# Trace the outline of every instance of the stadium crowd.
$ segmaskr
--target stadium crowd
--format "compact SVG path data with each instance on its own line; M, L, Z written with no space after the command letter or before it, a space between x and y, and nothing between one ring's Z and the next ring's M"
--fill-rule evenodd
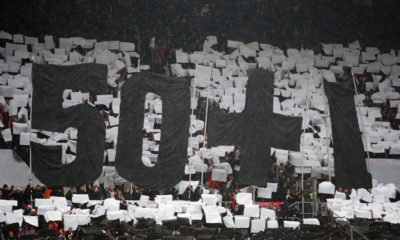
M377 71L366 67L355 74L359 92L362 96L362 113L368 118L388 131L378 134L368 131L373 144L384 149L365 149L374 157L398 158L400 154L392 147L398 138L399 122L397 97L384 97L381 93L400 93L400 85L395 84L396 78L388 75L384 58L395 58L394 66L398 63L399 53L389 48L399 46L396 34L399 17L391 1L373 1L373 8L344 0L316 4L311 1L297 1L293 4L283 1L257 1L236 0L232 1L135 1L92 2L86 1L74 1L70 4L56 3L51 1L4 3L9 11L2 11L0 19L7 19L2 27L14 33L21 32L42 38L49 33L59 37L75 35L102 40L116 39L136 42L136 54L110 49L125 66L116 73L109 87L109 93L116 97L120 88L132 72L129 68L139 68L138 55L142 63L150 65L151 71L179 77L189 86L193 85L191 76L178 74L171 65L178 63L176 52L180 49L190 55L203 48L205 36L218 35L218 43L212 46L212 50L233 57L237 49L228 46L228 40L268 42L274 46L274 53L281 49L301 49L302 57L307 55L307 50L312 49L312 54L332 55L321 42L350 42L357 39L365 46L376 46L386 54L373 50L375 58L362 63L383 62ZM315 203L326 203L332 196L328 194L319 194L316 188L321 182L330 180L327 172L317 174L313 172L304 174L303 190L298 166L293 158L283 162L277 149L268 175L271 182L277 183L277 190L267 199L258 196L258 189L249 187L248 192L252 193L254 202L278 202L280 206L270 205L282 229L285 220L301 219L303 210L319 220L321 227L301 225L297 230L267 229L259 234L251 233L250 228L233 230L221 225L208 224L205 219L194 221L192 225L185 223L164 223L162 227L153 220L138 219L127 222L107 220L105 216L93 219L90 224L84 224L75 230L65 228L62 221L47 221L34 204L34 199L65 197L72 213L79 209L94 212L95 206L72 202L73 194L88 194L90 200L103 200L111 198L121 201L119 209L128 210L131 201L136 201L147 195L152 202L160 194L171 194L174 200L179 200L196 202L202 198L203 190L198 185L188 186L182 192L177 188L162 192L138 188L130 184L104 183L91 186L79 186L69 189L59 186L49 189L43 186L11 187L4 185L0 192L0 200L16 200L17 204L11 210L23 209L23 216L39 216L39 222L36 227L24 221L21 225L0 223L0 239L22 239L23 234L27 237L51 236L57 239L82 239L89 234L95 239L117 238L126 240L136 235L135 239L183 239L185 235L201 239L211 239L210 234L216 239L243 239L249 236L253 239L311 238L312 233L342 239L348 234L345 227L316 211L312 213ZM235 196L244 188L237 183L240 173L240 145L221 156L205 157L199 153L202 148L208 147L204 137L204 124L206 116L206 97L199 96L194 111L197 121L193 126L191 138L196 138L197 143L188 151L202 158L207 166L205 173L197 172L190 175L190 181L204 181L207 193L222 195L220 205L228 209L235 215L243 215L244 205L238 204ZM14 131L14 124L28 124L31 109L28 103L11 113L12 95L0 99L0 113L1 131L11 129L12 140L6 140L4 131L0 140L0 149L14 149L29 166L29 146L21 144L21 134ZM143 150L148 157L148 165L156 163L159 135L161 113L155 109L160 99L156 96L151 96L145 115L147 119L152 119L144 130L144 137L148 147ZM386 234L391 231L394 236L400 229L394 224L388 226L374 218L350 220L363 226L366 234ZM96 56L94 46L86 47L75 43L65 54L71 60L73 55L79 54L79 63ZM118 115L112 105L96 105L110 130L116 127L111 123ZM116 144L114 135L105 145L105 166L113 167ZM279 70L275 80L290 81L297 72L294 68ZM322 139L320 125L313 122L306 128L305 133L313 135L314 140ZM343 72L335 73L338 81L352 81L352 65L343 67ZM1 39L1 64L14 61L7 54L7 44L11 39ZM213 169L226 169L226 181L214 181L212 175ZM344 54L330 61L319 69L327 69L331 66L343 66ZM2 85L20 73L2 70ZM21 56L21 66L26 66L38 60ZM26 43L26 52L39 55L35 45ZM329 157L317 155L322 167L327 169ZM188 71L196 66L193 61L181 63L183 69ZM273 70L285 67L282 61L265 68ZM336 189L345 194L345 200L350 199L351 189ZM259 60L251 56L243 59L250 64L257 64ZM303 207L295 203L303 199L313 204ZM291 98L282 93L278 97L281 103ZM72 147L68 147L65 154L73 157L75 153ZM36 137L41 140L50 137L39 131ZM332 26L332 21L344 27L339 31ZM61 46L57 44L57 50L50 47L49 52L55 55ZM219 108L223 101L213 101L213 107ZM287 88L297 89L301 81L297 82ZM322 114L323 110L311 105L311 109ZM67 9L77 14L59 14ZM96 99L91 96L85 101L95 103ZM327 14L332 8L341 14ZM390 202L400 201L398 193ZM73 101L72 96L67 94L64 99ZM324 147L333 148L330 140ZM53 21L43 21L45 16ZM189 181L188 173L183 180ZM224 111L233 111L228 106ZM22 49L11 49L14 53ZM365 19L362 23L356 19ZM199 91L205 88L197 87Z
M38 185L33 190L29 186L24 190L17 188L14 192L5 185L1 192L1 199L17 199L17 208L24 209L24 215L28 216L36 211L32 206L30 195L34 198L38 198L54 196L64 196L70 202L74 193L81 194L88 194L91 200L103 200L111 197L122 201L121 210L128 207L126 200L138 200L142 194L154 199L159 192L149 191L123 186L117 186L115 190L112 184L108 186L81 186L64 192L63 188L47 189ZM301 217L302 209L293 204L304 198L305 202L313 202L316 197L318 202L325 202L328 197L324 195L317 195L313 185L313 179L312 174L305 174L304 190L301 192L300 174L296 173L296 167L292 165L290 161L282 162L277 157L271 167L269 179L278 183L277 190L268 201L283 202L276 210L276 217L282 220L294 217ZM222 203L235 215L243 215L243 207L236 203L235 196L243 186L239 186L236 181L240 174L240 146L236 146L233 151L228 151L220 159L204 158L208 167L203 177L206 181L206 188L212 193L220 193L222 197ZM365 71L357 76L361 92L365 94L364 105L370 107L379 107L382 117L378 121L389 121L392 129L397 129L398 125L395 112L391 111L389 98L386 102L373 101L372 95L380 90L376 86L367 91L368 82L375 83L371 79L378 76ZM12 129L13 122L20 123L27 123L30 109L26 104L26 112L17 111L18 114L10 116L9 112L2 106L2 115L3 129ZM189 187L180 194L176 188L164 194L172 194L175 200L197 201L201 199L201 187ZM51 221L44 223L43 216L38 228L24 226L17 231L8 231L16 235L38 230L48 226L61 235L65 235L59 228L62 223L55 223ZM13 134L12 141L5 141L3 136L2 148L14 148L27 161L29 152L28 146L20 146L19 134ZM199 96L195 114L200 121L204 121L206 109L206 98ZM196 152L205 145L203 126L192 131L192 137L200 137L199 145L193 145L192 151ZM213 180L212 173L214 169L222 167L226 169L228 176L226 182ZM160 129L161 123L154 120L149 128L151 132L144 131L144 137L151 141L157 141L153 134L155 129ZM109 92L112 93L118 90L118 84L125 82L128 75L126 71L121 71L115 81L117 87L110 86ZM146 111L147 115L160 114L156 109L156 103L152 102L157 100L157 96L152 96ZM104 112L104 106L98 107L107 123L111 128L110 118L113 114L113 107ZM351 76L345 67L344 73L337 81L351 81ZM201 173L197 172L191 176L193 181L198 181L202 179ZM105 165L114 166L108 152L105 159ZM248 189L254 194L256 202L266 200L258 197L256 189ZM321 225L329 223L327 218L319 216ZM106 144L106 150L115 148L112 141ZM82 209L87 207L71 202L72 207ZM328 176L322 174L317 183L327 180ZM78 53L84 55L86 50L82 48L77 48ZM344 188L343 193L349 198L350 190ZM77 235L77 231L68 231L67 235ZM284 79L287 73L283 72L278 78ZM190 84L190 78L184 76L183 80ZM94 103L96 99L89 97L87 101ZM11 98L6 97L5 102L9 105ZM67 150L67 154L74 154L71 149ZM218 101L214 101L215 107L219 107ZM308 128L305 133L311 133L312 129ZM381 78L385 77L385 73L379 73ZM327 166L326 162L322 161L322 166ZM39 133L38 138L46 137ZM186 64L188 69L194 65ZM213 164L218 159L219 165ZM6 234L8 227L4 225L5 229ZM156 58L161 57L156 52ZM64 99L69 99L72 95L68 96ZM151 151L154 155L158 151ZM112 236L117 234L109 232ZM342 188L337 190L342 193ZM29 63L29 58L25 63Z
M265 233L259 234L252 233L249 229L234 230L226 228L220 224L208 224L204 217L200 220L195 220L190 224L181 219L177 221L163 221L163 226L156 225L154 220L141 218L132 220L127 222L118 220L114 221L110 220L104 216L93 218L90 224L83 224L76 229L64 226L62 221L54 221L48 220L36 205L35 199L58 197L65 197L67 204L67 213L74 213L78 211L89 211L88 213L95 215L95 205L89 203L76 203L73 198L73 194L88 194L90 200L104 200L108 198L119 200L119 210L129 210L129 205L136 206L142 195L148 195L150 201L154 201L158 194L171 194L173 200L179 200L195 202L202 198L202 191L200 187L193 188L190 184L181 195L176 188L162 192L141 189L131 185L126 186L122 185L112 186L105 188L101 186L88 186L84 185L67 189L60 187L47 188L39 185L32 187L28 185L25 189L11 187L4 185L0 192L0 200L16 200L17 204L12 210L22 209L24 216L39 216L37 225L33 226L30 222L24 221L21 225L1 223L0 232L0 239L31 239L28 237L46 237L46 239L81 239L90 235L98 237L95 239L114 239L106 237L117 237L117 239L130 239L135 236L139 239L179 239L183 236L199 237L196 239L204 239L211 236L215 237L220 235L220 239L244 239L248 237L252 239L278 239L280 235L299 237L309 237L327 234L333 239L346 237L346 228L338 223L332 225L330 216L325 212L314 211L311 216L318 220L321 227L302 225L295 230L282 232L284 221L301 219L301 212L293 203L300 200L301 196L294 186L290 181L290 177L284 177L293 171L293 165L280 166L278 175L281 180L277 191L269 201L276 201L281 203L276 206L272 204L267 208L274 211L274 220L269 217L265 220L265 224L272 220L279 223L279 229L266 229ZM222 200L219 204L227 209L234 215L243 215L245 206L237 203L235 196L239 191L239 187L236 183L232 174L228 182L215 189L210 188L212 194L222 193ZM380 221L375 218L371 220L351 220L366 227L364 233L373 236L378 229L381 234L388 234L388 231L399 231L395 226L379 225ZM304 197L309 199L315 197L325 202L329 195L323 194L313 195L311 177L307 177L306 186L304 193ZM336 191L346 193L346 199L350 199L350 193L346 190L339 189ZM400 195L398 191L396 199L390 199L394 202L400 200ZM291 193L291 187L294 187L294 194ZM168 236L178 236L175 238L168 238ZM265 200L256 198L256 201ZM222 216L226 216L225 212Z

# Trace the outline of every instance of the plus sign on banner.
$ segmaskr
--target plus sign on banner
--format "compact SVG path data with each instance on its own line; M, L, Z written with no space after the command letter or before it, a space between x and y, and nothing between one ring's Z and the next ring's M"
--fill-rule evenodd
M187 152L190 115L190 90L182 81L161 75L149 73L136 73L122 86L118 141L115 165L120 176L144 188L161 189L171 188L182 180L187 159ZM89 104L81 104L64 109L61 104L64 89L74 89L78 91L88 92L95 96L107 94L107 69L105 65L91 64L82 64L73 66L34 65L32 70L33 92L32 128L43 131L62 132L71 127L78 129L76 153L76 160L67 164L62 163L62 146L48 146L31 142L32 160L32 169L38 179L48 186L73 186L93 183L101 174L104 154L105 134L105 125L102 116L96 108ZM239 183L243 185L254 185L264 187L267 182L271 158L271 147L299 152L302 121L302 117L291 117L273 113L273 101L274 79L272 72L258 69L249 72L249 79L246 94L245 108L242 113L236 114L226 113L218 109L210 109L208 121L208 145L233 145L242 147ZM367 171L362 143L353 99L354 89L345 85L325 83L326 91L329 100L332 124L334 147L336 182L338 187L370 187L372 178ZM158 162L153 168L146 167L141 160L142 156L143 121L145 96L147 92L154 92L163 98L163 115Z
M219 110L212 109L209 111L208 126L208 143L213 146L220 145L230 145L241 146L242 149L239 180L240 184L247 185L265 186L268 181L268 175L271 159L271 147L295 151L299 151L302 121L302 117L291 117L273 113L273 101L274 77L272 72L257 69L249 73L249 78L246 93L245 109L239 114L226 113Z

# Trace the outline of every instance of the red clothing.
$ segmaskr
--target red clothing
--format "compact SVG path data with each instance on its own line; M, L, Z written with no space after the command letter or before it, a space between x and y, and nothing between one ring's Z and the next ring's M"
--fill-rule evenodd
M51 197L51 193L52 191L53 190L49 189L47 190L46 190L45 194L45 198L50 198Z
M221 182L215 181L212 180L212 173L210 170L207 174L207 178L209 183L209 188L212 189L216 189L220 190L221 188Z
M3 109L1 107L0 112L0 121L3 122L4 125L4 115L5 113Z
M158 48L158 52L160 57L163 58L164 58L166 50L166 48L162 46L163 47Z
M14 119L10 118L8 123L8 127L12 130L10 131L13 131L12 128L13 130L12 125L13 120Z
M236 203L235 200L234 195L231 193L229 197L230 197L230 201L231 201L232 208L235 208Z
M49 222L48 224L50 228L54 229L56 233L56 235L59 231L59 224L56 222Z

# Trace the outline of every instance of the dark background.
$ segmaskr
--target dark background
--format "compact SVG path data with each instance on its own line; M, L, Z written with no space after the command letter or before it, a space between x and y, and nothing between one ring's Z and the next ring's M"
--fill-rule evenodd
M20 33L36 37L40 37L49 34L59 37L71 37L75 36L103 40L119 40L137 42L139 32L142 46L148 47L149 39L154 35L158 39L164 39L171 42L175 47L183 47L187 50L198 48L203 42L206 35L216 35L223 43L228 39L240 40L245 42L256 41L273 44L282 47L310 47L317 50L320 42L331 42L348 43L358 39L363 46L375 46L383 50L390 50L390 48L399 48L400 24L400 1L396 0L238 0L168 0L47 0L13 0L9 1L3 0L0 4L0 25L2 29L11 33ZM206 3L210 10L206 13L200 14Z

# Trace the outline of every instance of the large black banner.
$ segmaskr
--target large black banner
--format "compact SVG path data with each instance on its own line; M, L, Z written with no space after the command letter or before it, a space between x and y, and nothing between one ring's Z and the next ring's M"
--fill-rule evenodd
M116 160L116 168L120 176L144 188L159 189L166 189L172 187L182 180L185 165L187 161L187 153L190 119L190 89L181 81L161 75L145 72L135 74L122 86L121 95L120 119ZM148 92L152 92L160 96L162 100L162 114L161 137L157 164L153 167L146 167L142 161L142 152L143 134L144 108L145 96Z
M245 108L241 114L226 113L219 110L212 109L209 111L208 124L208 143L213 146L218 145L240 145L242 149L239 180L240 184L247 185L265 186L268 180L268 175L271 159L271 147L295 151L299 151L302 121L302 117L291 117L273 113L273 103L274 77L273 73L265 70L257 69L248 73L249 78L246 93Z
M364 154L364 149L358 122L356 109L354 101L354 87L352 82L334 83L324 81L324 88L328 99L332 125L334 155L335 183L337 187L350 188L370 188L372 185L372 181L370 173L367 170Z
M182 81L161 75L144 72L134 74L126 81L121 91L121 99L117 153L115 164L119 175L143 188L164 189L172 187L182 179L187 158L187 153L190 118L190 90ZM84 64L72 66L34 65L32 70L33 90L33 105L32 128L45 131L64 132L67 127L78 128L78 140L75 161L69 164L62 164L62 146L47 146L31 142L33 171L40 181L49 186L73 186L86 183L91 184L98 178L102 170L102 163L104 154L105 128L104 120L96 108L86 103L63 109L63 90L70 89L77 91L88 92L93 96L107 93L107 69L106 65ZM258 69L249 72L245 110L239 114L226 113L216 109L210 109L208 121L208 145L238 145L242 146L241 165L239 183L243 185L265 186L268 181L271 147L295 151L299 151L302 117L291 117L273 113L273 72ZM325 83L325 90L328 97L332 123L334 146L336 185L340 187L371 187L371 176L367 171L360 131L358 125L351 83ZM145 96L150 91L162 97L162 116L161 137L157 164L153 167L146 167L142 161L143 125Z
M63 132L69 127L73 127L78 129L78 137L76 153L76 159L72 163L65 165L61 162L62 158L62 146L46 146L31 142L32 160L32 169L38 179L47 186L73 186L86 183L92 183L98 178L102 171L102 165L104 153L105 133L105 124L103 118L96 108L87 104L82 104L63 109L62 105L63 99L63 90L68 89L91 93L92 95L107 94L107 66L103 65L89 64L85 64L70 66L40 65L34 64L32 71L33 92L32 107L33 105L32 119L32 128L42 130L56 132Z

